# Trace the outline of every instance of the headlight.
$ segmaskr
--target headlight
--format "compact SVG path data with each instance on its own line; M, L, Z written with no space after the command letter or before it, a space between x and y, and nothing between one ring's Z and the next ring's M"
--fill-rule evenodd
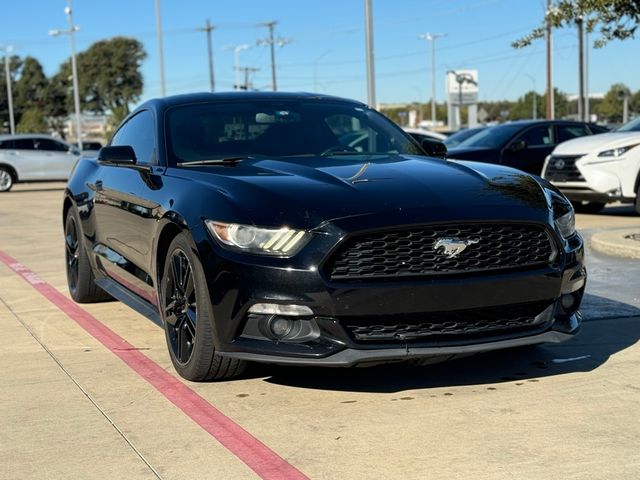
M247 225L223 223L211 220L204 220L207 228L221 245L232 250L255 254L288 257L292 256L300 250L311 238L311 234L305 231L286 228L261 228Z
M603 151L598 154L598 157L604 157L617 158L622 156L628 151L633 148L639 145L639 144L628 145L628 146L611 149Z
M573 209L570 209L568 212L556 218L555 219L555 224L558 229L563 237L567 238L574 234L576 230L575 227L575 215Z

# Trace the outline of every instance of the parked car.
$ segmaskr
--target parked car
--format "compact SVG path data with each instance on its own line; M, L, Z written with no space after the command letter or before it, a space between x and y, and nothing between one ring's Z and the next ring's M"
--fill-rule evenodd
M545 163L543 176L559 188L574 204L577 209L587 212L596 213L602 209L606 203L614 202L633 203L637 212L640 214L640 117L610 133L568 141L556 147Z
M83 141L80 147L76 142L75 146L80 149L82 155L87 156L97 156L98 152L102 147L102 143L95 141Z
M271 92L181 95L148 101L127 117L97 159L82 158L68 181L63 207L68 287L74 301L98 301L113 296L164 326L170 358L179 374L190 380L224 379L239 375L247 361L303 365L345 366L417 359L441 359L482 351L565 340L577 333L580 323L579 307L585 287L584 242L575 229L572 205L549 183L513 169L471 162L452 162L425 156L419 144L387 118L359 102L325 96ZM348 130L368 132L368 140L357 149L343 142Z
M419 142L426 138L432 140L443 142L449 137L441 133L429 130L418 128L403 128L404 131L410 134L413 138Z
M486 128L462 142L454 148L448 148L448 158L461 159L506 165L530 173L537 175L541 174L545 158L550 154L557 144L574 138L606 132L607 130L597 125L570 121L523 120L507 123Z
M70 172L80 156L80 152L74 147L62 141L46 135L0 135L0 192L10 191L14 184L19 182L36 181L67 180Z
M461 129L454 133L449 136L443 141L447 147L447 149L452 149L458 146L459 144L486 128L485 126L478 126L480 127L467 128Z

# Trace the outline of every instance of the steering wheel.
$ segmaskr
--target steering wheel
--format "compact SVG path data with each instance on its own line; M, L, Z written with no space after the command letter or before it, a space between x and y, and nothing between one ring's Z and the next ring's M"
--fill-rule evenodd
M328 148L321 152L320 156L326 156L332 153L353 152L357 152L359 151L355 148L350 146L340 145L335 145Z

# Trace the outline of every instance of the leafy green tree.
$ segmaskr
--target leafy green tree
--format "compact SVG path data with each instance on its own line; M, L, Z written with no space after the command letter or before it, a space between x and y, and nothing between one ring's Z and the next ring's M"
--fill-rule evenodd
M533 91L530 91L516 101L509 113L509 119L513 120L524 119L533 119L533 112L534 96L535 94L536 112L536 119L544 118L545 114L544 112L545 108L545 104L544 97Z
M594 46L598 48L615 39L620 40L634 38L640 19L640 2L636 0L559 0L550 11L546 13L546 18L553 28L558 28L575 25L578 20L586 19L586 29L591 32L597 27L599 31L599 37L595 39ZM545 23L536 28L526 36L512 43L512 47L519 48L529 46L534 40L544 38L545 34Z
M130 104L139 100L143 87L143 79L141 71L141 64L146 56L143 46L138 40L124 37L115 37L111 39L96 42L87 50L78 55L79 85L82 105L85 110L96 113L114 112L124 108L128 114Z
M616 83L610 87L604 98L595 111L598 115L610 122L614 123L618 123L622 122L623 116L623 99L625 95L631 95L629 88L625 85L621 83Z
M48 133L49 127L41 109L33 107L26 110L22 113L20 121L16 127L17 133Z
M561 91L554 87L554 103L555 117L560 119L566 116L571 113L567 94ZM546 112L546 102L547 96L546 92L542 97L542 101L544 106L543 112Z
M44 73L42 66L37 59L27 56L23 61L18 80L15 83L13 91L14 95L14 105L21 114L29 110L34 109L42 110L47 102L46 94L47 92L48 80Z

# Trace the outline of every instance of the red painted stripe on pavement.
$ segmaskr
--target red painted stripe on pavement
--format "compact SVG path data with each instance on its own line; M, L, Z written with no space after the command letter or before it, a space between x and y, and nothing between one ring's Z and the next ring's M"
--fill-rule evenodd
M42 295L57 307L155 388L166 398L254 471L259 476L264 479L281 479L285 480L308 479L305 475L224 414L214 407L198 394L139 351L135 347L42 279L34 272L5 253L0 250L0 261L20 276Z

